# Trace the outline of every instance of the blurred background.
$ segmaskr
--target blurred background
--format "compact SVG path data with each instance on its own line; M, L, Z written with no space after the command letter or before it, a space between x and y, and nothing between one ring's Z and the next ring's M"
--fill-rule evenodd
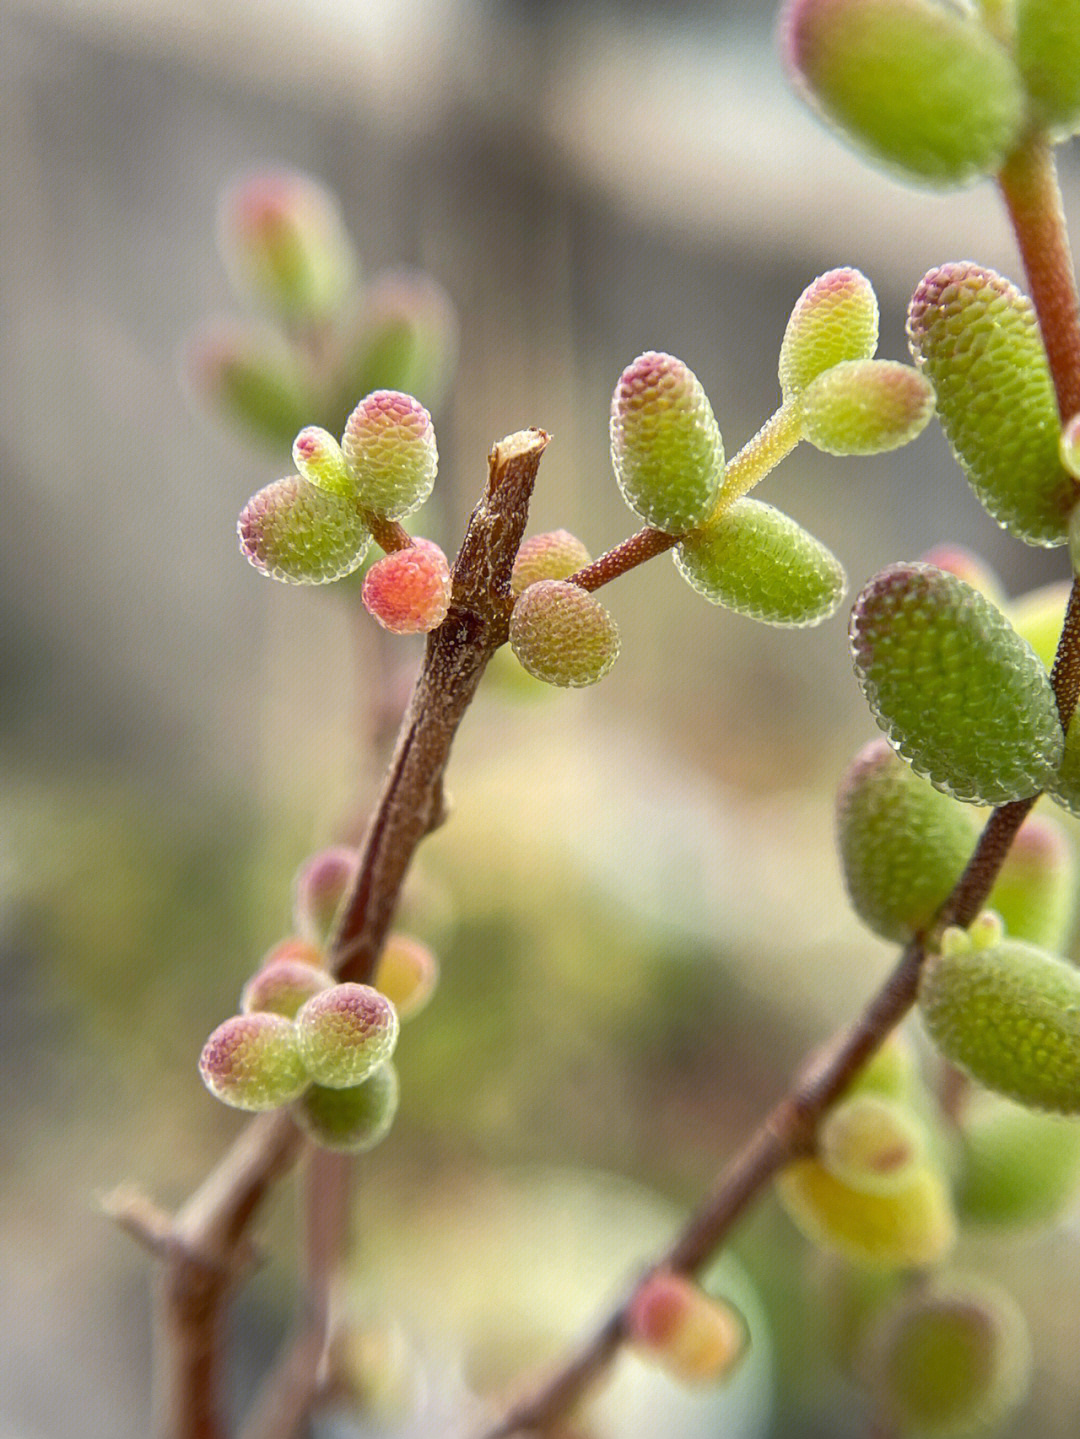
M551 431L530 529L570 528L596 555L636 527L611 478L606 414L617 375L644 348L671 350L699 374L733 454L777 404L776 359L788 312L810 279L841 263L864 269L882 303L882 356L903 359L905 298L930 264L968 257L1022 277L992 188L944 198L910 191L866 168L819 126L788 90L773 39L774 7L746 0L580 3L527 0L214 0L2 0L0 111L3 469L0 909L4 946L4 1215L0 1235L0 1436L4 1439L137 1439L148 1427L149 1266L95 1211L95 1195L129 1178L169 1205L187 1194L243 1122L207 1098L194 1059L266 947L288 932L290 876L311 849L356 833L386 757L420 646L381 641L349 586L308 590L263 583L236 553L235 514L250 492L291 469L287 446L258 448L189 404L177 356L205 317L238 312L213 237L221 185L266 164L306 170L337 192L366 275L397 265L422 266L446 289L460 317L457 377L435 411L441 479L420 527L453 554L497 438L529 424ZM407 923L441 954L443 987L400 1051L404 1101L394 1136L363 1165L363 1201L392 1251L397 1211L451 1236L459 1196L493 1175L562 1171L570 1193L593 1170L642 1186L652 1217L691 1204L799 1062L876 985L891 956L847 911L832 842L832 798L840 768L874 729L849 670L844 613L805 633L769 629L705 604L661 558L605 592L624 639L620 664L595 692L538 694L496 663L460 736L450 774L452 821L426 845L407 899ZM1016 593L1067 573L1061 553L1029 550L1000 533L969 493L933 428L907 450L862 462L798 451L759 491L830 545L857 589L878 567L950 539L980 552ZM738 1434L862 1436L866 1415L806 1339L806 1247L770 1202L741 1230L735 1249L769 1317L759 1365ZM1078 1242L1075 1223L1023 1246L979 1248L976 1261L1014 1286L1035 1333L1039 1383L1017 1427L1050 1439L1075 1433ZM245 1295L238 1318L239 1383L246 1394L288 1324L293 1296L291 1199L285 1194L268 1220L271 1260ZM599 1201L595 1235L611 1223L609 1288L626 1272L613 1202ZM1073 231L1080 222L1076 153L1062 155Z

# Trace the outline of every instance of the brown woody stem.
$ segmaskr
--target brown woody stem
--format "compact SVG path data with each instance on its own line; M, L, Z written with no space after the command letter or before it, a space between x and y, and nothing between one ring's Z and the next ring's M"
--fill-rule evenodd
M370 978L396 904L402 880L417 846L442 816L442 781L453 738L491 655L506 640L511 602L509 576L525 527L533 487L548 436L536 428L511 435L492 448L486 489L472 516L453 571L452 603L446 621L431 637L384 787L362 845L359 874L332 947L331 962L343 979ZM232 1429L224 1413L225 1326L229 1301L251 1258L247 1234L265 1198L301 1155L305 1143L286 1110L253 1119L170 1226L134 1215L130 1204L119 1206L119 1221L165 1255L157 1293L154 1433L157 1439L225 1439ZM309 1373L312 1351L322 1352L324 1323L307 1326L294 1351L291 1372ZM249 1427L251 1439L265 1435Z

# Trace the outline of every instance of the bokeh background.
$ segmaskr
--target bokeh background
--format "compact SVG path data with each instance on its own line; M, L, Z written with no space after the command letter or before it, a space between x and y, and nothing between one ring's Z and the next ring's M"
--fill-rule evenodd
M423 528L452 552L481 483L491 442L530 423L551 430L531 528L569 527L597 554L633 529L607 460L607 407L618 372L643 348L674 351L703 379L732 454L775 407L777 352L789 308L813 276L840 263L862 267L880 295L883 356L903 359L905 298L930 264L967 257L1020 276L1013 244L990 186L947 198L912 192L861 165L788 93L772 35L774 6L747 0L577 4L516 0L80 0L3 0L0 87L3 528L0 903L4 955L0 1418L2 1439L135 1439L148 1431L149 1277L144 1259L96 1213L95 1196L125 1178L172 1204L191 1189L242 1122L205 1096L194 1058L265 948L288 931L291 872L312 848L356 831L377 780L419 647L380 643L350 591L309 591L263 583L237 556L234 517L247 495L291 466L192 411L178 378L177 351L200 319L236 309L213 240L217 193L237 173L270 163L308 170L337 191L366 269L419 264L441 281L460 311L460 362L453 390L436 415L442 473ZM450 776L452 821L424 847L406 918L442 955L443 988L400 1052L405 1101L393 1137L365 1164L361 1190L374 1228L396 1208L451 1236L469 1186L501 1172L602 1171L640 1184L676 1209L691 1203L806 1053L872 989L891 957L847 912L832 844L831 798L841 766L873 729L849 670L843 613L811 632L774 631L706 605L660 559L605 593L624 636L620 663L595 692L535 696L497 665L461 733ZM983 553L1014 593L1066 573L1063 558L1010 542L975 504L935 430L893 456L845 462L799 451L761 489L838 553L855 589L881 565L950 538ZM805 1247L769 1201L740 1232L735 1248L769 1315L776 1385L740 1434L864 1435L865 1415L814 1350ZM1072 1348L1080 1321L1080 1242L1075 1224L1019 1247L986 1246L974 1261L1013 1283L1034 1328L1039 1381L1015 1431L1066 1439L1080 1410ZM238 1382L246 1394L289 1322L293 1292L291 1199L285 1194L268 1221L269 1262L243 1299L237 1320ZM1062 156L1069 216L1080 225L1080 173L1071 153Z

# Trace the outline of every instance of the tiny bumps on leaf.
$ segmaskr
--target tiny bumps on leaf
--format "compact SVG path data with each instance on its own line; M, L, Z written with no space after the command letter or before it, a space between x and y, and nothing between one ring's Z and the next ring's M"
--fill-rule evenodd
M346 1088L359 1084L394 1052L398 1036L398 1017L391 1002L371 986L344 982L318 994L306 1002L296 1016L296 1030L301 1058L311 1078L328 1088Z
M1017 940L1005 939L988 947L948 945L925 966L919 989L919 1010L933 1042L948 1059L992 1091L1030 1107L1065 1114L1080 1115L1080 973L1072 965L1035 946Z
M337 1152L362 1153L369 1151L384 1139L391 1129L399 1105L399 1084L397 1072L392 1062L384 1061L360 1084L344 1088L313 1084L304 1093L294 1111L298 1122L311 1139L321 1147Z
M302 960L284 958L263 966L249 979L241 994L241 1009L243 1013L268 1012L280 1014L291 1020L308 999L333 985L333 977L326 971Z
M882 938L905 943L928 926L964 870L975 845L976 831L968 809L915 773L882 738L866 744L849 766L839 786L836 811L837 835L846 888L856 914Z
M914 360L936 389L938 417L957 460L982 504L996 521L1027 544L1050 547L1066 543L1069 514L1080 495L1075 480L1063 469L1059 450L1060 428L1055 392L1033 305L1011 282L994 271L965 261L932 268L919 282L909 306L907 329Z
M250 1111L263 1111L280 1107L295 1100L310 1082L299 1052L296 1030L290 1020L280 1014L260 1012L230 1017L216 1028L207 1040L200 1057L199 1068L203 1082L214 1096L229 1106Z
M518 596L530 585L543 580L564 580L590 563L591 556L583 543L568 531L560 529L529 537L520 546L512 569L510 585L512 594Z
M407 547L394 551L372 565L363 579L362 598L364 606L384 629L397 634L427 633L437 628L447 616L451 595L451 574L449 562L440 547L429 540L417 538Z
M697 377L680 359L662 352L648 351L638 356L621 374L612 398L610 426L611 456L616 478L627 503L647 523L669 534L686 532L708 515L718 494L724 471L724 445L709 401Z
M757 500L745 498L735 501L716 518L686 537L674 552L676 566L689 584L709 601L770 625L797 627L816 625L834 613L844 594L846 579L839 562L823 544L780 510Z
M351 413L343 433L342 450L355 483L359 504L386 520L399 520L419 508L429 496L434 485L438 461L435 433L428 410L411 396L398 391L378 390L366 396Z
M359 865L359 854L355 848L338 845L316 852L301 865L294 879L293 904L294 923L304 939L317 945L323 944L330 935L339 910L355 878Z
M1055 698L1045 668L997 608L958 577L922 564L899 563L884 569L865 586L853 605L849 633L856 674L873 715L895 749L937 788L964 800L996 805L1033 795L1050 783L1064 751Z
M299 476L291 476L264 487L251 498L240 514L237 527L241 551L252 566L267 576L286 582L315 584L331 582L344 577L361 565L371 540L362 515L350 502L316 488Z
M801 396L801 411L804 437L819 450L834 455L875 455L899 448L917 437L928 424L934 410L934 392L928 381L910 366L891 361L869 360L841 361L812 381Z
M531 585L518 597L511 615L509 638L514 654L525 669L536 678L560 687L582 687L598 682L611 668L619 654L619 635L614 620L594 597L578 586L565 581L545 580Z
M875 354L878 342L879 314L876 295L868 279L859 270L846 267L828 271L816 279L803 292L792 311L783 338L779 360L779 377L784 401L791 401L817 377L841 362L869 359Z

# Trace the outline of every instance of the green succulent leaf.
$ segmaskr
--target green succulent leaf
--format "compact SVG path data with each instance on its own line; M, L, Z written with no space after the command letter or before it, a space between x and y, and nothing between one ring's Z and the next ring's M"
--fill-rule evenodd
M361 505L385 519L400 520L420 507L429 498L436 478L438 459L434 429L428 412L414 397L397 391L379 390L367 395L355 408L347 421L341 447Z
M1080 1115L1080 971L1052 954L1021 941L1006 939L990 947L950 946L926 966L920 986L919 1006L929 1034L945 1056L989 1089L1032 1108Z
M1010 281L993 271L964 261L935 268L922 278L909 305L908 334L915 362L935 387L939 419L954 453L982 504L997 522L1030 545L1055 546L1067 543L1069 515L1080 494L1076 482L1063 469L1059 453L1060 425L1054 389L1033 305Z
M855 600L849 632L856 673L870 708L895 749L932 784L959 799L996 805L1035 794L1051 782L1062 757L1063 741L1054 695L1045 668L996 607L959 577L923 564L895 564L875 576Z
M876 296L868 279L858 270L846 267L830 271L818 277L801 295L790 316L782 343L779 360L779 378L784 400L789 401L799 394L817 377L841 362L868 359L876 352L878 342L879 314Z
M797 627L817 624L835 612L844 594L845 576L842 567L830 551L786 514L755 499L743 498L730 505L719 517L685 538L675 551L675 563L687 582L709 601L772 625Z
M837 801L837 832L846 885L854 910L867 925L884 938L904 943L927 927L961 875L972 852L976 836L969 810L919 776L893 752L885 738L868 743L855 759L842 779Z
M894 1432L930 1439L959 1439L996 1428L1018 1405L1027 1391L1030 1375L1030 1342L1025 1318L1010 1296L996 1286L955 1278L938 1278L914 1289L879 1312L865 1340L861 1373L884 1423Z
M336 1088L315 1084L305 1091L294 1111L301 1128L322 1148L345 1153L363 1153L373 1148L387 1135L393 1124L399 1101L399 1082L395 1066L388 1060L382 1063L360 1084L346 1088Z
M1074 133L1080 121L1080 0L1016 0L1015 8L1017 61L1035 115L1041 123L1062 134Z
M285 582L318 584L336 580L355 570L365 558L370 538L364 520L353 504L313 486L298 476L289 476L263 488L250 499L239 516L238 531L241 551L253 566L264 574Z
M907 1185L889 1194L869 1194L846 1185L814 1158L791 1163L776 1180L777 1195L793 1223L814 1244L872 1268L888 1269L933 1264L944 1257L956 1241L956 1227L948 1189L939 1173L928 1166L916 1166Z
M618 657L620 642L617 626L605 608L587 591L567 581L541 580L527 587L518 598L511 614L509 640L514 654L529 674L547 683L563 687L583 687L597 682L606 675Z
M992 1095L982 1094L967 1106L963 1117L960 1172L957 1184L957 1203L963 1221L974 1225L1015 1228L1051 1224L1061 1215L1080 1188L1080 1120L1035 1112Z
M668 354L651 351L639 355L624 371L616 385L611 404L610 433L612 463L620 489L629 506L649 524L668 533L683 533L705 518L716 499L723 476L725 459L722 439L709 400L699 380L682 361Z
M781 32L789 66L811 104L869 156L912 179L936 185L959 185L995 172L1018 140L1024 121L1024 92L1014 62L974 17L929 0L792 0L783 15Z
M803 436L818 449L833 455L873 455L899 448L920 435L934 412L934 392L928 381L910 366L890 361L866 359L840 362L813 380L802 394Z

